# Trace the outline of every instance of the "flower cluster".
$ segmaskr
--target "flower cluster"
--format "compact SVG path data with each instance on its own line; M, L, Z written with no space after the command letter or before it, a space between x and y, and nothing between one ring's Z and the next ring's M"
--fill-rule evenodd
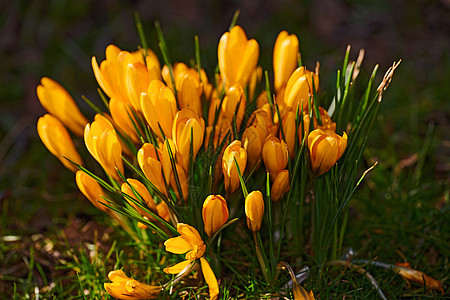
M40 138L47 148L70 170L76 173L76 183L83 194L98 208L108 213L129 229L125 216L133 216L133 220L139 219L139 228L148 229L164 242L166 252L185 255L185 260L173 266L164 268L164 272L181 276L194 269L194 265L199 262L212 299L217 299L220 286L216 277L220 275L214 253L217 246L215 238L225 228L243 216L248 227L254 238L256 254L263 274L267 280L274 277L276 263L266 258L262 248L267 248L259 233L264 227L265 206L280 205L279 209L288 207L289 190L300 181L303 192L293 191L304 196L313 186L313 182L334 167L346 150L348 136L342 129L344 124L335 124L327 110L319 105L319 68L311 71L301 64L298 37L283 31L279 34L273 50L273 90L266 80L266 89L261 91L262 70L258 63L260 49L257 40L248 39L242 27L235 26L221 37L218 46L218 72L211 78L200 66L200 60L190 66L180 62L172 64L162 50L165 61L163 67L151 49L140 49L134 52L124 51L113 45L106 47L106 58L99 64L96 57L92 57L92 68L108 110L104 112L94 105L97 113L91 123L84 117L67 91L53 79L43 78L37 89L38 97L48 114L39 119L37 126ZM113 281L104 285L112 296L121 299L153 298L159 294L161 288L147 286L125 276L122 271L113 271L108 277ZM99 168L93 162L85 163L78 153L67 129L75 136L83 138L87 150L104 171L104 175L94 175L89 169ZM247 185L251 186L253 192L247 193Z

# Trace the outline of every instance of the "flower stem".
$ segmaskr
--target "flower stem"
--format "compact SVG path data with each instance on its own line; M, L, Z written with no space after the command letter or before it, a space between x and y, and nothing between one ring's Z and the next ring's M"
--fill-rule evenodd
M268 272L263 255L262 255L260 242L258 241L257 234L256 232L252 232L255 244L255 249L257 257L258 260L264 277L266 281L266 282L270 282L269 279Z

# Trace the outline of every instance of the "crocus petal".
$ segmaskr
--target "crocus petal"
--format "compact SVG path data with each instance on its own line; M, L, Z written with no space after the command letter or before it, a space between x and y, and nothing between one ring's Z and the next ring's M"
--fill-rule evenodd
M217 299L219 294L219 288L217 280L214 273L211 268L208 262L204 257L200 258L201 266L204 278L209 288L210 299L213 300Z
M192 262L191 260L185 260L171 267L165 268L164 271L165 273L172 274L177 274L181 272L189 266Z

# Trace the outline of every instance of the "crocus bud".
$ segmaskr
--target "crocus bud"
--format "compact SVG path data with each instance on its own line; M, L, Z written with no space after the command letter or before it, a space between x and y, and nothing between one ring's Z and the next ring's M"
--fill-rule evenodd
M161 287L144 284L134 279L127 277L122 270L117 270L109 272L108 277L112 282L110 283L104 283L104 287L107 292L113 297L119 299L156 299L161 291Z
M154 145L149 143L145 143L138 152L137 157L139 165L145 175L154 186L163 194L167 195L167 191L162 172L162 167L161 163L157 157L161 158L162 155L158 148L155 149Z
M332 131L324 131L321 129L316 129L311 132L308 136L308 145L310 157L311 166L314 172L320 175L326 172L332 168L337 162L344 152L347 145L347 136L345 132L344 132L342 137L338 135Z
M252 170L262 158L262 150L264 139L261 138L259 132L254 125L250 127L246 128L242 136L242 142L243 148L247 151L248 157L248 170Z
M137 120L134 118L131 106L115 98L112 98L109 103L109 107L111 114L112 119L119 129L121 131L127 136L131 138L134 143L138 143L139 141L138 134L133 123L138 124Z
M195 111L189 108L185 108L177 113L173 121L172 136L177 149L177 156L179 164L183 167L186 172L189 168L189 160L191 144L192 142L193 156L194 160L199 150L203 143L203 139L205 130L205 123L203 119L197 115Z
M289 189L290 184L289 179L289 171L287 170L283 170L277 174L271 188L271 200L275 202L279 201Z
M235 140L225 149L222 160L222 169L224 177L225 190L230 194L239 188L240 182L239 177L236 166L235 162L235 158L240 170L241 174L243 174L246 167L247 161L247 153L244 148L241 147L241 141Z
M84 137L85 143L87 148L90 153L110 176L117 181L120 181L120 177L117 172L116 168L124 175L124 169L121 157L122 153L122 148L115 130L113 126L107 118L99 114L95 115L95 121L91 124L87 124L85 128Z
M234 26L230 32L223 34L219 42L218 51L218 57L220 73L227 87L230 87L236 83L240 84L243 86L247 85L250 75L256 67L259 56L259 46L255 39L248 40L244 30L239 26Z
M37 125L38 133L42 141L49 151L61 161L65 167L75 173L78 169L76 165L69 161L70 160L82 166L83 162L74 145L69 133L61 122L56 118L49 114L47 114L40 118L39 119Z
M41 80L41 84L37 88L37 95L42 105L47 111L58 119L74 133L79 136L83 135L84 128L88 121L82 114L69 93L57 82L44 76Z
M76 174L76 183L79 189L88 200L98 209L105 212L111 210L106 206L101 203L108 203L104 198L104 193L99 183L93 178L89 175L83 171L79 170Z
M244 117L246 105L246 101L245 92L241 85L234 85L227 90L224 98L222 103L219 121L218 120L218 125L222 127L226 127L232 124L233 119L235 118L236 122L237 129L239 130Z
M261 82L262 74L262 70L261 66L258 66L251 74L249 82L248 95L249 100L250 102L254 100L256 86Z
M106 49L106 58L99 66L97 62L96 57L92 57L91 64L96 78L99 85L109 98L115 98L126 103L131 104L128 95L126 83L126 72L128 64L136 62L144 63L142 54L139 52L135 53L131 53L127 51L121 51L121 49L114 45L109 45Z
M279 172L285 169L287 165L288 161L288 153L287 144L283 141L272 135L269 135L265 140L262 152L263 159L267 170L269 171L271 179L274 180Z
M298 130L298 136L299 146L301 146L303 139L304 135L307 139L309 133L310 125L310 117L308 113L307 112L303 112L303 132L302 130L302 126L301 122L300 122ZM305 140L305 145L307 144L307 140Z
M139 62L133 62L135 63L130 63L126 66L125 79L127 95L129 100L135 111L141 111L140 100L140 96L142 92L147 92L148 86L151 80L160 78L150 78L149 71L145 65Z
M121 191L130 197L135 199L139 203L141 202L140 197L152 211L156 212L156 205L152 197L145 186L139 181L135 179L127 179L128 183L123 183L121 187ZM152 215L148 213L133 202L125 197L129 204L135 208L139 213L149 219L153 219ZM136 192L139 196L135 195Z
M170 218L169 209L166 203L163 201L156 205L158 215L163 219L168 222L170 221Z
M275 90L278 92L287 82L289 78L298 65L299 47L299 42L297 36L293 34L289 35L286 31L282 31L278 36L275 43L273 55L274 81Z
M203 204L202 213L203 220L205 233L210 237L222 227L226 222L228 220L229 214L226 201L221 195L211 195L206 198Z
M264 214L264 202L262 193L259 191L254 191L247 195L245 202L245 212L247 220L247 226L251 231L256 232L260 230L263 216Z
M289 155L290 159L293 159L295 155L295 148L296 130L295 117L295 113L291 111L287 112L283 120L282 125L284 133L285 141L287 145ZM280 139L282 139L282 135L280 130Z
M149 84L147 93L141 93L141 108L145 118L153 131L160 139L162 142L164 139L161 130L162 130L166 138L172 138L172 129L173 121L177 112L177 103L174 95L171 89L167 87L164 83L158 80L154 80Z
M314 113L314 128L317 129L321 129L325 131L328 130L335 131L336 129L336 123L332 121L331 117L329 116L327 112L323 107L319 107L320 116L321 120L321 125L319 125L318 121Z
M315 89L317 92L319 85L319 79L318 75L307 70L303 66L296 69L289 79L287 83L284 95L284 103L289 110L297 111L297 106L299 106L300 110L307 110L309 103L309 97L313 98L313 89L312 85L314 80Z

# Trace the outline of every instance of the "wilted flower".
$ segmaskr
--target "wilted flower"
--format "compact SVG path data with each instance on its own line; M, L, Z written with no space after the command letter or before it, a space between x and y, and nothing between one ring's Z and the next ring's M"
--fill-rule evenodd
M83 171L80 170L76 172L76 183L79 189L83 194L96 208L101 210L105 212L109 211L108 207L101 203L108 203L104 198L104 193L99 183L93 178L89 175Z
M344 152L347 145L347 136L345 132L344 132L342 137L338 135L332 131L324 131L321 129L316 129L311 132L308 137L308 144L311 164L313 171L320 175L326 172L334 166Z
M58 119L74 133L79 136L83 135L84 128L88 121L82 114L69 93L58 83L52 79L45 77L41 78L41 83L37 88L37 95L42 105L47 111Z
M289 35L286 31L282 31L278 36L275 43L273 55L274 82L275 90L278 92L286 83L298 64L299 48L299 42L297 36L293 34Z
M202 216L204 224L204 229L206 234L210 237L225 224L228 219L229 215L227 204L225 199L220 195L211 195L206 198L203 204L202 212Z
M251 231L256 232L260 230L263 216L264 214L264 202L262 194L260 191L253 191L246 196L245 203L245 212L247 220L247 226Z
M309 98L313 96L313 89L312 85L314 80L315 89L317 92L319 85L319 79L318 75L307 70L303 66L296 69L289 79L287 83L284 95L284 104L291 110L296 111L298 105L301 110L307 110L309 103Z
M80 156L76 150L70 135L62 123L56 118L49 114L47 114L40 118L39 119L37 125L38 133L42 141L49 151L61 161L65 167L74 172L78 170L77 166L72 163L73 162L80 165L84 165Z
M107 118L99 114L95 115L95 121L85 126L84 138L86 146L90 153L104 169L107 174L108 174L117 181L120 181L120 178L116 171L116 167L124 175L124 169L121 157L122 153L122 148L121 146L115 130L113 126Z
M235 84L238 83L243 86L247 85L250 76L256 67L259 56L259 45L254 39L248 40L244 30L239 26L234 26L230 31L223 34L219 42L218 51L218 57L220 73L227 87L230 87Z
M238 189L240 184L239 176L236 167L235 158L239 167L239 168L242 175L246 167L247 161L247 153L244 148L241 147L241 141L235 140L225 149L222 160L222 169L224 177L225 189L227 193L231 193Z
M266 167L270 174L271 179L274 180L277 174L286 168L289 159L287 145L282 139L281 142L278 138L270 134L265 140L262 152L264 163Z
M119 299L131 299L156 299L161 291L161 287L144 284L134 279L127 277L122 270L117 270L109 272L108 277L113 283L104 283L104 287L109 294L113 297Z

